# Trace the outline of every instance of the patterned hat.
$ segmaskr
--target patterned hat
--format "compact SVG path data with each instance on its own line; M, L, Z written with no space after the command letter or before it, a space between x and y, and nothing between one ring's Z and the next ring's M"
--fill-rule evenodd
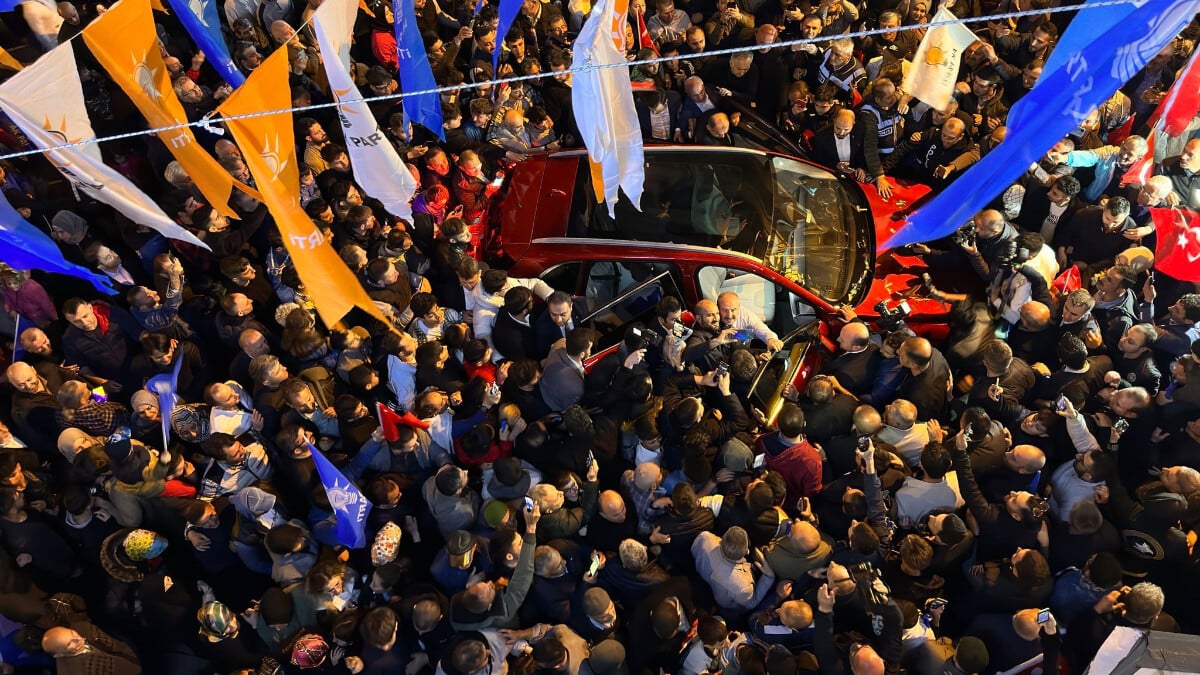
M133 529L125 538L122 544L122 548L129 559L136 562L150 559L159 556L167 547L167 541L154 532L144 529Z
M328 657L330 647L321 635L314 633L305 633L298 637L292 644L290 660L291 664L303 669L308 668L316 668L322 665Z
M224 604L217 601L210 601L202 606L197 613L197 618L200 624L199 634L214 643L237 637L239 628L235 615Z
M388 522L378 531L371 548L371 555L373 566L378 567L390 563L396 559L402 536L401 528L395 522Z

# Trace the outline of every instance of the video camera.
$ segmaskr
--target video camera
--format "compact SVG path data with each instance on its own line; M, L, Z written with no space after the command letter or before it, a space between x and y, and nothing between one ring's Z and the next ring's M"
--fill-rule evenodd
M977 240L977 235L974 221L972 220L959 228L952 236L952 241L957 245L963 248L975 248Z
M899 329L904 323L904 319L911 314L911 308L906 300L903 300L893 308L889 308L886 300L881 300L874 307L875 312L879 314L879 318L876 322L879 328L887 332L892 332Z

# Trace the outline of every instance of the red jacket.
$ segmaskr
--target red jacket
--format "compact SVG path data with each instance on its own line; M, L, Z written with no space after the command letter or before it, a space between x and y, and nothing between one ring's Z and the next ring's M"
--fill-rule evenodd
M775 454L769 451L765 439L774 434L760 436L756 443L756 452L766 454L765 464L768 469L776 471L782 475L788 487L788 507L801 496L813 498L822 490L823 461L819 453L810 445L806 439Z

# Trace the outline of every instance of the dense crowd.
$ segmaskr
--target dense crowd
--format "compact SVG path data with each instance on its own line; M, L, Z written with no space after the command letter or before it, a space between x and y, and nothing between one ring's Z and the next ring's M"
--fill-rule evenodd
M1041 656L1061 672L1082 672L1115 627L1193 632L1200 628L1193 548L1200 525L1200 297L1195 286L1155 272L1153 206L1200 208L1200 123L1155 145L1152 178L1126 185L1125 172L1148 153L1145 122L1193 50L1197 22L952 238L908 248L932 273L924 291L950 308L947 340L916 336L898 315L871 325L840 308L820 368L770 416L749 401L748 379L785 344L733 291L693 304L669 294L654 298L649 321L628 326L617 349L593 363L598 336L589 300L541 279L511 277L487 255L492 177L533 154L578 146L571 96L571 43L591 8L586 0L526 0L511 31L497 36L495 3L415 1L433 74L445 86L552 70L549 78L443 94L444 140L406 121L395 98L370 106L420 183L410 222L397 219L355 184L336 118L327 107L295 115L303 206L393 325L354 312L336 327L323 325L264 205L238 192L235 221L214 210L153 136L104 144L105 158L212 249L172 242L73 192L41 156L0 162L0 182L12 207L55 239L66 258L108 277L118 293L103 297L80 279L3 268L1 289L13 348L0 396L0 672L81 674L310 672L427 675L565 674L996 673ZM819 162L888 197L897 177L943 187L1004 139L1007 110L1032 88L1069 15L1058 12L978 25L949 108L935 111L900 88L932 10L926 0L655 0L630 2L628 57L685 56L631 72L645 141L744 146L737 126L758 115ZM330 95L308 19L321 0L229 0L220 15L235 63L247 72L278 46L288 47L294 105L327 102ZM170 14L155 14L174 89L194 121L230 93ZM362 2L352 52L364 95L396 93L397 52L389 2ZM77 35L104 5L32 0L4 17L8 40L43 50ZM127 99L76 41L88 111L100 137L143 125ZM362 547L348 548L314 462L315 446L372 502ZM236 144L198 128L197 137L238 181L254 184ZM958 17L1049 7L1049 0L950 3ZM147 381L178 369L177 404L165 411ZM4 118L0 141L6 151L26 148L22 134ZM839 37L860 28L897 29L863 39ZM943 271L971 277L972 283L938 286ZM1083 288L1053 282L1074 266ZM773 42L803 37L821 41L775 50ZM739 45L753 49L715 58L705 52Z

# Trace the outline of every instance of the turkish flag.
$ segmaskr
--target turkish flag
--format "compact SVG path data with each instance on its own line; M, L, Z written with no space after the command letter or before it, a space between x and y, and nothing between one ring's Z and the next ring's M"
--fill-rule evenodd
M422 421L411 413L400 414L381 403L377 402L376 407L377 415L384 433L385 439L389 442L396 442L399 438L398 426L407 426L422 429L428 429L430 425Z
M653 41L647 29L644 19L643 13L636 13L639 48L648 48L654 50L655 54L658 55L658 50Z
M1200 214L1187 210L1175 208L1151 208L1150 210L1157 234L1157 249L1155 255L1154 268L1180 281L1200 281Z

